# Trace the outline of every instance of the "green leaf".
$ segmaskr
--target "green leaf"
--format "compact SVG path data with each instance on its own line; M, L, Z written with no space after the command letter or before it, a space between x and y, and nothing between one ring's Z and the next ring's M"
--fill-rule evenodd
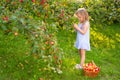
M18 18L14 15L12 15L11 19L16 20Z
M5 30L3 31L7 30L7 27L6 26L1 26L2 30Z

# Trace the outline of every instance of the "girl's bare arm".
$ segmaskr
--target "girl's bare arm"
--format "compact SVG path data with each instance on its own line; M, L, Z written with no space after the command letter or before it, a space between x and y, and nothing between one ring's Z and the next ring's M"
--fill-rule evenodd
M80 33L84 35L87 31L88 30L88 26L87 25L83 25L83 29L80 29L77 24L74 24L74 28L80 32Z

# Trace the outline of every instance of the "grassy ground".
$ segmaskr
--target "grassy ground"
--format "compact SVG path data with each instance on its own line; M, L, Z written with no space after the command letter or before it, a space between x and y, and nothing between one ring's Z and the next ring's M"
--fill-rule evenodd
M62 31L58 33L58 39L60 43L60 46L63 48L64 52L64 59L63 64L64 62L63 76L62 76L64 80L118 80L120 79L119 74L120 76L120 70L119 66L120 60L119 62L120 53L119 55L120 51L120 42L115 41L117 42L113 43L115 44L115 48L107 48L105 47L99 48L100 47L96 48L91 46L91 51L87 52L86 55L86 62L91 62L89 61L94 60L95 64L101 68L99 69L101 69L99 74L96 78L92 79L93 78L84 77L83 74L82 70L77 70L73 69L75 65L75 64L79 63L80 60L78 52L76 48L74 48L74 44L76 35L76 33L73 33L69 34L71 33L64 31ZM97 34L102 33L104 35L110 36L109 40L110 39L112 39L114 42L116 39L115 33L116 35L116 33L120 35L120 32L119 25L113 25L106 27L104 31L99 30L101 29L95 30L98 31ZM107 32L111 32L113 34L111 34ZM101 45L100 43L99 46ZM120 40L120 37L119 38Z
M91 51L87 52L86 55L86 62L92 61L93 59L96 64L96 65L100 67L100 71L99 75L95 78L89 78L84 76L82 70L78 70L74 69L75 64L79 63L80 60L78 52L74 45L76 34L68 31L62 30L63 31L58 31L57 35L59 44L61 48L62 48L64 52L63 60L63 64L62 71L63 69L63 74L59 74L49 73L52 75L48 76L52 79L44 79L46 73L45 72L43 76L42 73L42 71L38 68L43 65L38 63L40 62L36 59L35 59L28 54L29 48L30 45L29 45L24 36L21 35L14 37L14 34L4 35L1 31L0 34L0 80L39 80L37 79L42 78L45 80L119 80L120 78L120 70L119 66L120 60L119 61L120 55L120 43L118 42L115 43L115 48L108 48L104 47L100 48L96 48L92 46L91 47ZM97 30L101 33L102 32L105 36L106 31L109 32L113 33L111 34L108 33L108 35L110 35L113 40L117 37L113 35L117 33L120 35L120 32L119 25L111 25L108 29L103 31L99 30ZM111 36L112 35L114 36Z

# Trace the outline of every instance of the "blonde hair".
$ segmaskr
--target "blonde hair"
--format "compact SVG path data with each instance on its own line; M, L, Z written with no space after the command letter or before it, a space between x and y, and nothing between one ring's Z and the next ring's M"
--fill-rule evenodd
M75 13L75 15L81 14L83 17L84 22L87 21L89 21L89 17L88 13L85 8L79 8Z

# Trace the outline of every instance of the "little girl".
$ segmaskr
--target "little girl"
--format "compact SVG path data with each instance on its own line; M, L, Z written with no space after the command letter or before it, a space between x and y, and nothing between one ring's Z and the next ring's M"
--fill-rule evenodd
M77 33L76 41L75 46L79 51L80 55L80 60L81 58L80 62L81 60L80 64L76 64L75 68L76 67L78 69L82 69L83 65L85 61L85 52L90 50L90 43L89 32L90 26L89 21L89 17L88 12L83 8L78 9L75 13L75 14L77 17L79 21L79 22L78 26L77 24L74 24L74 28L76 29Z

